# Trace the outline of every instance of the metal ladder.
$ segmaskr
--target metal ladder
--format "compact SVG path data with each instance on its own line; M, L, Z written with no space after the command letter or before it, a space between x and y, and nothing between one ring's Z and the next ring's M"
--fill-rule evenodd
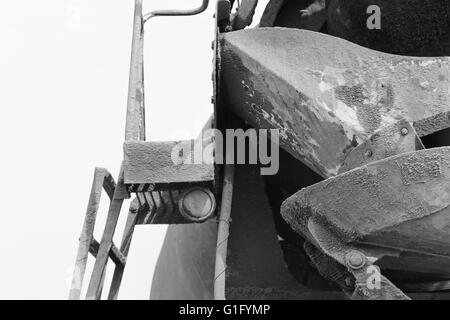
M119 178L117 185L112 176L106 169L96 168L87 210L81 235L69 297L70 300L76 300L80 299L89 253L96 257L94 268L87 292L86 299L92 300L101 298L103 288L106 266L109 258L115 263L115 269L108 297L108 299L117 299L117 297L125 267L128 253L137 219L137 208L131 204L121 244L119 249L114 243L113 238L122 205L124 200L129 197L127 192L123 184L123 179ZM95 239L93 234L102 193L104 189L110 200L110 204L106 223L103 235L100 243Z

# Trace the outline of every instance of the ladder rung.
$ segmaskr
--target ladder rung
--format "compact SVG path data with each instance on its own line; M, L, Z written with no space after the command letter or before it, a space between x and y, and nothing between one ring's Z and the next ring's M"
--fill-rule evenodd
M117 265L122 265L123 267L126 263L126 258L122 253L116 246L114 243L113 243L109 252L109 256L113 262ZM100 246L99 242L94 239L93 239L90 245L90 247L89 252L95 257L96 257Z

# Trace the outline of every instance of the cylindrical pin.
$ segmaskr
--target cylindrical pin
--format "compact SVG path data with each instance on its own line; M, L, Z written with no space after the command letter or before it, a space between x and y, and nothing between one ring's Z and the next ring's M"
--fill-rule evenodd
M179 200L179 209L181 214L188 220L194 222L202 222L208 219L214 212L216 208L216 202L213 193L209 190L205 188L198 187L194 187L186 191Z

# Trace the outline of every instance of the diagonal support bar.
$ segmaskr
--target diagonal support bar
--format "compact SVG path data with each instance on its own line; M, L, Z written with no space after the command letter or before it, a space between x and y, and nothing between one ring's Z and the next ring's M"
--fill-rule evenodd
M103 281L102 280L106 267L109 255L113 245L113 238L124 199L127 198L127 193L123 181L123 169L121 169L119 179L109 209L105 227L96 259L89 285L86 299L91 300L100 300Z
M115 184L114 180L107 170L102 168L96 168L95 172L85 219L81 235L79 241L79 245L72 282L69 297L70 300L79 300L80 298L82 285L85 273L88 256L93 239L93 234L95 226L96 218L99 207L102 190L105 186L108 194L115 189Z

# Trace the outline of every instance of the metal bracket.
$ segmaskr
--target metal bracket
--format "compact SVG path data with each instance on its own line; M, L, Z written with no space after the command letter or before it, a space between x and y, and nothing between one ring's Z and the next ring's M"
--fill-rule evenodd
M307 224L310 233L315 241L315 245L328 256L347 268L348 272L354 276L355 280L354 291L352 295L352 300L411 300L406 295L376 269L373 263L381 257L385 253L379 253L375 251L368 251L364 253L357 248L342 242L318 222L310 218ZM373 276L372 269L377 270L378 283L371 287L371 277Z
M374 161L381 160L398 154L425 149L413 126L407 120L402 120L394 124L379 130L372 135L363 143L356 147L348 153L339 172L339 174L343 173L352 169L360 167Z

